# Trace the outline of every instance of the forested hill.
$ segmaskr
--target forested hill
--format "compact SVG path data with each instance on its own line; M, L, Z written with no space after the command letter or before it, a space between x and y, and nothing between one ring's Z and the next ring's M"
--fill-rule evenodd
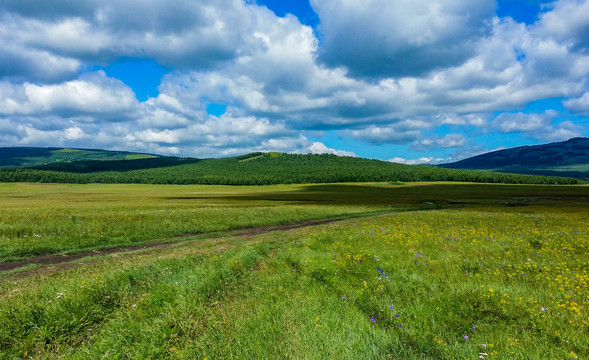
M47 164L71 163L78 161L87 161L91 160L98 161L116 161L157 158L160 156L148 154L127 152L83 149L58 148L54 147L43 148L39 147L0 147L0 168L13 168L30 167Z
M567 141L533 146L524 146L496 151L487 153L452 163L440 165L445 168L487 170L516 173L562 176L566 176L589 180L589 138L574 138Z
M566 178L520 175L478 171L447 169L428 166L414 166L398 164L383 161L323 154L319 155L300 155L273 153L254 153L236 157L216 159L185 159L166 157L131 160L60 162L29 168L0 169L0 182L44 182L67 183L135 183L158 184L207 184L252 185L303 183L369 182L461 181L500 183L555 184L576 184L582 181Z

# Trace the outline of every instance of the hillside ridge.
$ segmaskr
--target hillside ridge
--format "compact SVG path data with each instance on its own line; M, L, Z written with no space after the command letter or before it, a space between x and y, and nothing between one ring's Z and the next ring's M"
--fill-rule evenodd
M158 155L143 153L124 151L115 151L96 149L73 148L53 147L0 147L0 168L19 168L30 167L58 163L71 163L79 161L106 161L131 160L161 158L162 156Z
M156 184L255 185L360 182L408 182L441 181L501 183L534 184L578 184L582 181L569 178L507 174L482 171L447 169L438 167L400 164L379 160L338 156L331 154L294 154L257 152L235 157L206 159L165 157L129 158L124 154L124 159L104 160L105 152L99 160L63 161L51 162L33 166L0 169L0 182L82 183L133 183ZM75 148L68 151L76 153Z
M438 165L444 168L480 170L487 170L514 173L573 177L583 179L589 179L589 138L578 137L564 141L538 145L531 145L493 151L475 156L455 162Z

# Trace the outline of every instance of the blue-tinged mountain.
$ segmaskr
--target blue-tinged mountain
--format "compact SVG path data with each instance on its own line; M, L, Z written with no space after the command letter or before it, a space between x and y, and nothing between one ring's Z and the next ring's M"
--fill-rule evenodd
M589 138L578 137L567 141L531 146L524 146L490 152L452 163L439 165L439 167L457 169L486 170L510 173L573 177L589 181Z

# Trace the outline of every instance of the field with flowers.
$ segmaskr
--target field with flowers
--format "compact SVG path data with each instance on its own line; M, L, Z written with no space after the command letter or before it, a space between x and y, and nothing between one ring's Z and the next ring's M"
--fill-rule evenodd
M381 211L371 216L317 226L246 236L226 234L222 236L186 238L173 247L88 260L63 269L40 269L27 273L14 272L0 275L0 358L79 359L117 358L224 359L230 358L361 359L589 359L589 187L476 185L468 184L416 184L408 185L372 184L269 188L218 195L217 204L268 206L277 212L290 206L314 207L322 216Z

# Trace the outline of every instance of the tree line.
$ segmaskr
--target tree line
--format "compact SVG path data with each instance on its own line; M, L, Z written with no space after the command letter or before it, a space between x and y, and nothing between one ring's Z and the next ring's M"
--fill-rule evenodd
M383 161L323 154L303 155L253 153L237 157L216 159L192 159L164 158L116 161L92 161L50 164L35 168L8 169L0 170L0 182L80 183L130 183L153 184L198 184L221 185L260 185L306 183L371 182L406 182L439 181L497 183L522 184L580 184L585 182L577 179L551 176L512 174L487 171L447 169L430 166L403 165Z

